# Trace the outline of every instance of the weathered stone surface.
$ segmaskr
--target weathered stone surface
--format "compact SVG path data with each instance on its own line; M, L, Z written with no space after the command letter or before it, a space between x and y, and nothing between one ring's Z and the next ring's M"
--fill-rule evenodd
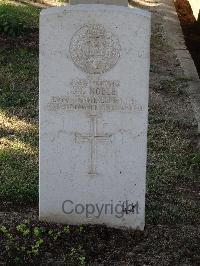
M147 132L148 102L149 70L150 14L145 11L116 6L92 5L76 5L49 9L42 11L40 22L40 219L44 220L74 224L93 223L105 224L116 227L127 227L144 230L145 192L146 154Z
M128 1L124 0L70 0L70 4L72 5L77 4L102 4L117 5L127 6L128 5Z

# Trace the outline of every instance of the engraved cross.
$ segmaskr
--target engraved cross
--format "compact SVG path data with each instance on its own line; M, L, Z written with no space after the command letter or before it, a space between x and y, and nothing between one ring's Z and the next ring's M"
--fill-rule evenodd
M97 115L92 115L94 114L90 115L90 132L89 134L85 134L75 133L75 141L81 143L89 142L90 146L90 162L89 173L87 174L91 174L95 175L96 173L96 164L97 146L97 142L107 142L111 141L111 138L112 134L106 134L108 133L102 134L98 134L97 123Z

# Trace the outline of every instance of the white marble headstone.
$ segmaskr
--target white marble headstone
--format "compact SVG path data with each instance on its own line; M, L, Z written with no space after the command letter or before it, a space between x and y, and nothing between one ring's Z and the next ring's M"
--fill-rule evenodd
M109 226L144 230L145 202L145 186L147 143L148 93L149 82L150 16L148 12L133 8L109 5L91 5L76 5L49 9L42 11L40 19L40 219L50 221L73 224L105 224Z

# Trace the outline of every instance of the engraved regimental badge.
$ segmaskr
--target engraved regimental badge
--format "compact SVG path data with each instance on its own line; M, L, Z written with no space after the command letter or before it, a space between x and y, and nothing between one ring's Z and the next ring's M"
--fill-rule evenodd
M77 31L74 35L71 40L70 47L70 54L74 64L84 72L90 74L102 74L108 71L113 68L118 61L119 60L121 47L118 38L111 32L106 30L103 25L97 24L90 24L84 26Z

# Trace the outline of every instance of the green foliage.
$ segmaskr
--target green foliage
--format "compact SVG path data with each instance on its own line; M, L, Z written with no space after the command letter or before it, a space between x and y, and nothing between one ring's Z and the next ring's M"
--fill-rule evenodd
M18 232L22 233L23 236L26 236L30 234L30 230L28 229L26 224L19 224L16 228Z
M80 265L84 266L86 265L86 261L85 252L82 246L79 245L78 247L74 248L72 248L68 254L66 256L65 260L67 265L75 266L79 266Z
M48 233L49 237L53 240L58 240L60 237L62 232L58 230L49 230ZM63 231L66 233L66 227L64 227Z
M61 243L66 245L66 251L67 255L63 254L63 263L67 263L64 265L85 266L86 264L86 253L84 249L81 244L76 244L82 241L82 237L79 231L79 227L73 227L71 231L70 225L58 226L54 226L46 225L44 226L32 224L30 221L25 221L19 224L10 226L0 225L0 243L4 250L3 256L6 258L6 263L9 265L26 265L31 263L31 265L37 265L40 260L41 256L44 255L44 251L54 249L54 244L58 249ZM78 235L75 240L76 242L69 241L69 239L73 239L74 234Z
M3 33L11 37L14 37L26 34L37 30L38 28L38 19L39 9L26 5L16 5L3 1L0 5L0 33Z
M64 226L64 232L66 233L70 233L70 227L68 226Z
M80 233L84 232L84 225L80 225L79 227L79 231Z
M35 227L33 231L34 236L37 237L41 236L42 234L42 232L40 228L39 227Z
M34 261L34 257L39 256L43 245L44 244L44 240L34 234L36 227L31 228L29 224L28 224L23 223L16 226L16 230L7 229L3 224L0 228L0 235L3 240L3 244L5 248L5 252L10 260L7 262L16 265L22 264L28 261L33 262Z

